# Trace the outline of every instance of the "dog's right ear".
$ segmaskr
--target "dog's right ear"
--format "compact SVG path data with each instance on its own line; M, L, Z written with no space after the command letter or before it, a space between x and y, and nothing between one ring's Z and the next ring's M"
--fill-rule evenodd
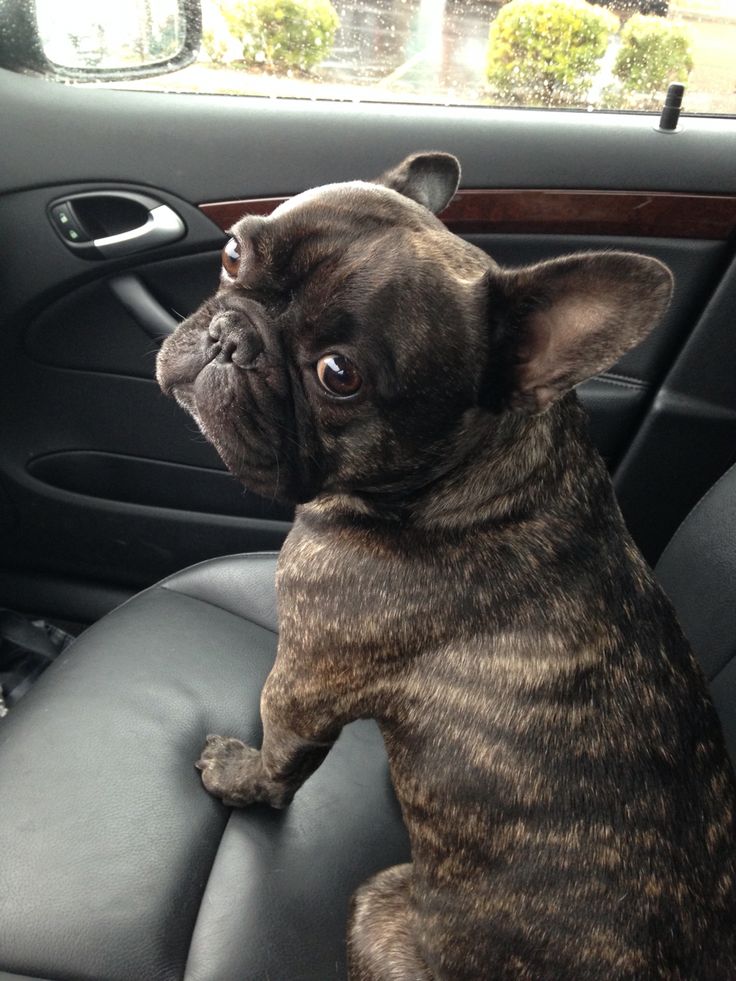
M409 156L397 166L387 171L373 182L390 188L408 197L437 214L445 209L457 191L461 174L459 160L450 154L439 152L425 152Z
M540 413L576 385L614 364L624 353L642 340L660 319L669 302L674 280L668 268L656 259L631 253L580 253L515 270L493 269L487 277L490 316L499 326L507 362L502 399L509 408L530 413Z

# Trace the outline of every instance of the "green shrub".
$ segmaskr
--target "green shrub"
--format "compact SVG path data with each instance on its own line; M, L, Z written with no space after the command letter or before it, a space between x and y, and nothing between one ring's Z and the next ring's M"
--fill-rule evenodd
M330 0L246 0L222 7L221 11L231 33L242 45L243 59L248 65L260 65L274 71L286 71L296 69L307 70L326 58L332 49L335 33L339 25L339 18Z
M581 0L511 0L491 23L487 56L487 76L492 86L505 100L518 104L554 106L578 103L583 99L598 69L598 61L605 52L609 35L618 29L619 21L611 12Z
M613 69L614 75L620 80L624 92L651 94L663 91L673 81L685 82L693 66L689 37L683 29L661 18L637 14L630 18L621 33L621 45Z
M227 37L224 37L213 30L203 30L201 37L201 46L205 53L208 61L214 64L222 65L226 63L229 43Z

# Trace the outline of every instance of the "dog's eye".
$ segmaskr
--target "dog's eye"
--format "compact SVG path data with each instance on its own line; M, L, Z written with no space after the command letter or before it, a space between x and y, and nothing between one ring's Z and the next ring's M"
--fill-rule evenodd
M222 251L222 265L225 270L234 279L237 275L240 263L240 253L238 245L234 238L230 238Z
M342 398L346 398L356 394L362 386L362 379L351 359L339 354L329 354L322 357L317 364L317 375L324 389L331 394Z

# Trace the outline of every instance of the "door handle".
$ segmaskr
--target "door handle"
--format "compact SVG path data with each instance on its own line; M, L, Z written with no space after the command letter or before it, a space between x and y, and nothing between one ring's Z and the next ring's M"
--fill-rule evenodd
M73 195L49 204L49 217L53 226L68 248L80 257L88 259L104 259L115 258L162 246L178 240L186 234L186 227L182 219L173 208L148 195L130 191L104 190Z
M184 221L168 206L163 204L150 210L144 223L127 231L93 240L92 245L106 258L112 258L163 245L175 241L185 233Z

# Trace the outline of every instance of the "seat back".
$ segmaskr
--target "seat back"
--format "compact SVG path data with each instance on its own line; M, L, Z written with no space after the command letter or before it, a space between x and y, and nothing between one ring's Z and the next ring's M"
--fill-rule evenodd
M691 643L708 679L715 704L719 714L732 760L736 760L736 463L711 488L685 518L658 562L655 573L674 605L683 629Z

